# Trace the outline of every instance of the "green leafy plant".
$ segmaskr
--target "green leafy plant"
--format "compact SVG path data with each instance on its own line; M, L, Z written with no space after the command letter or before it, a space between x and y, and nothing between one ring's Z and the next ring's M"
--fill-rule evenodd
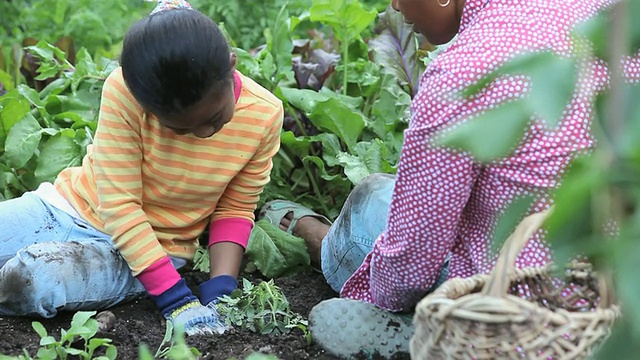
M344 67L343 76L343 94L347 94L348 77L347 66L349 62L349 45L368 27L369 27L376 17L377 11L372 9L367 11L364 7L362 3L356 0L314 0L310 12L310 20L321 22L328 25L332 28L337 39L340 41L342 50L342 62Z
M210 259L208 250L205 246L200 246L196 251L193 261L193 269L203 272L208 273L210 272Z
M64 36L71 36L79 46L86 48L93 55L101 55L111 57L117 53L121 41L127 28L137 20L148 14L154 4L142 1L116 0L102 3L89 0L32 0L27 2L5 1L0 3L0 10L4 10L2 24L0 28L0 46L5 46L17 43L21 44L24 39L29 37L43 40L52 43Z
M218 305L218 311L224 317L227 324L263 334L281 334L288 333L293 329L299 329L309 338L307 328L308 322L299 315L292 312L285 296L277 285L271 280L261 282L257 285L252 284L249 280L243 279L242 289L237 289L229 296L222 297Z
M382 64L382 70L399 80L400 84L407 87L407 92L413 96L417 93L420 78L425 70L426 66L423 60L428 54L428 50L434 49L421 37L417 37L414 32L411 25L404 22L402 13L394 10L389 6L384 12L380 13L378 21L375 27L375 31L376 37L370 40L369 45L373 52L373 58L375 63Z
M98 331L98 322L91 317L97 313L93 311L91 312L77 312L73 317L70 326L68 330L61 329L61 336L59 340L49 334L41 323L36 321L32 322L32 326L41 338L40 341L40 346L35 357L31 357L25 350L23 355L15 357L9 357L0 355L0 360L64 360L69 358L103 360L114 360L117 356L117 350L115 346L111 344L111 339L95 338L94 337ZM104 355L94 357L96 350L104 350ZM77 348L79 340L82 340L82 346Z
M360 34L369 30L375 17L375 11L365 10L360 2L354 0L342 1L338 5L321 0L315 0L309 13L289 18L285 10L281 10L269 29L264 30L268 41L254 56L238 49L238 68L272 91L284 101L285 111L284 131L281 137L281 150L275 158L271 180L261 198L259 206L272 199L286 199L295 201L315 210L330 218L335 218L352 187L369 174L381 172L394 173L398 160L404 131L408 120L411 95L417 87L418 74L424 67L425 51L421 49L415 35L401 17L389 12L382 14L375 32L376 36L366 44ZM295 28L308 21L332 28L336 38L312 33L310 39L293 39ZM369 61L370 52L382 65ZM333 81L334 73L340 74L340 81ZM338 44L341 55L333 52Z
M251 235L246 252L248 258L262 274L269 278L275 278L292 275L308 269L310 265L310 258L304 240L284 232L266 220L261 220L256 223Z
M258 0L232 0L220 2L214 2L203 0L194 0L190 3L195 7L219 23L223 24L236 46L248 50L258 47L265 42L263 30L271 26L270 19L274 19L277 15L279 10L285 5L290 12L301 13L309 8L311 4L311 0L271 0L266 2Z
M115 67L117 63L106 60L96 63L86 50L82 49L77 53L75 66L71 65L67 60L64 52L48 43L41 41L36 45L28 47L28 51L36 57L39 65L33 80L52 79L40 92L25 85L19 85L0 98L0 199L10 199L35 188L44 181L53 181L60 171L68 167L79 165L86 152L86 148L92 141L97 122L97 113L102 85L108 75Z

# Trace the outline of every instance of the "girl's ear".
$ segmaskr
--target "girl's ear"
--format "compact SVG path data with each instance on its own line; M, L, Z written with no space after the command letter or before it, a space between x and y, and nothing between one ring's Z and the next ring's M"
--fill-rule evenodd
M237 59L237 55L233 52L231 52L230 55L230 66L232 71L235 71L236 69Z

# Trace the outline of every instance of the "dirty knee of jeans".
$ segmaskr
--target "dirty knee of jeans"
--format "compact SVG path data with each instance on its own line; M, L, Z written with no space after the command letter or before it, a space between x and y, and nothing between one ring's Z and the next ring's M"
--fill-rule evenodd
M9 268L7 265L0 274L0 305L11 309L15 308L19 308L25 305L29 301L29 296L33 291L33 275L16 267Z
M351 204L348 205L358 204L362 204L376 192L376 191L386 187L393 183L395 178L391 175L385 174L372 174L363 179L351 192L348 198L347 202Z

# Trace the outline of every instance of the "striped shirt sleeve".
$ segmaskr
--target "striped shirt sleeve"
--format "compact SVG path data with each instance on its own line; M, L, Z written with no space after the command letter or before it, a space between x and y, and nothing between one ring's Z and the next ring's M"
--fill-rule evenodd
M107 80L104 85L98 125L94 141L94 165L99 203L97 213L104 223L106 232L112 235L113 242L131 268L135 277L144 270L145 266L156 262L168 256L159 242L142 207L142 187L141 170L142 154L140 132L140 123L143 112L141 108L128 93L123 81L119 81L120 72L114 72Z
M260 196L265 186L269 182L271 170L273 166L272 158L276 155L280 147L280 135L283 119L283 109L280 105L278 110L268 121L259 149L253 157L228 185L220 199L212 218L210 244L223 241L232 241L246 247L251 228L246 226L234 226L230 228L245 229L236 234L231 234L226 226L227 231L216 231L229 223L232 219L236 222L243 219L250 222L254 221L254 213Z

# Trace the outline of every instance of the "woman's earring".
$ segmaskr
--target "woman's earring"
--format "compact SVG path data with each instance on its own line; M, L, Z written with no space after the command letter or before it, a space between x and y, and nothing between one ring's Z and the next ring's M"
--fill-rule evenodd
M452 0L445 0L447 1L443 3L441 0L438 0L438 4L442 7L446 7L450 5L451 1Z

